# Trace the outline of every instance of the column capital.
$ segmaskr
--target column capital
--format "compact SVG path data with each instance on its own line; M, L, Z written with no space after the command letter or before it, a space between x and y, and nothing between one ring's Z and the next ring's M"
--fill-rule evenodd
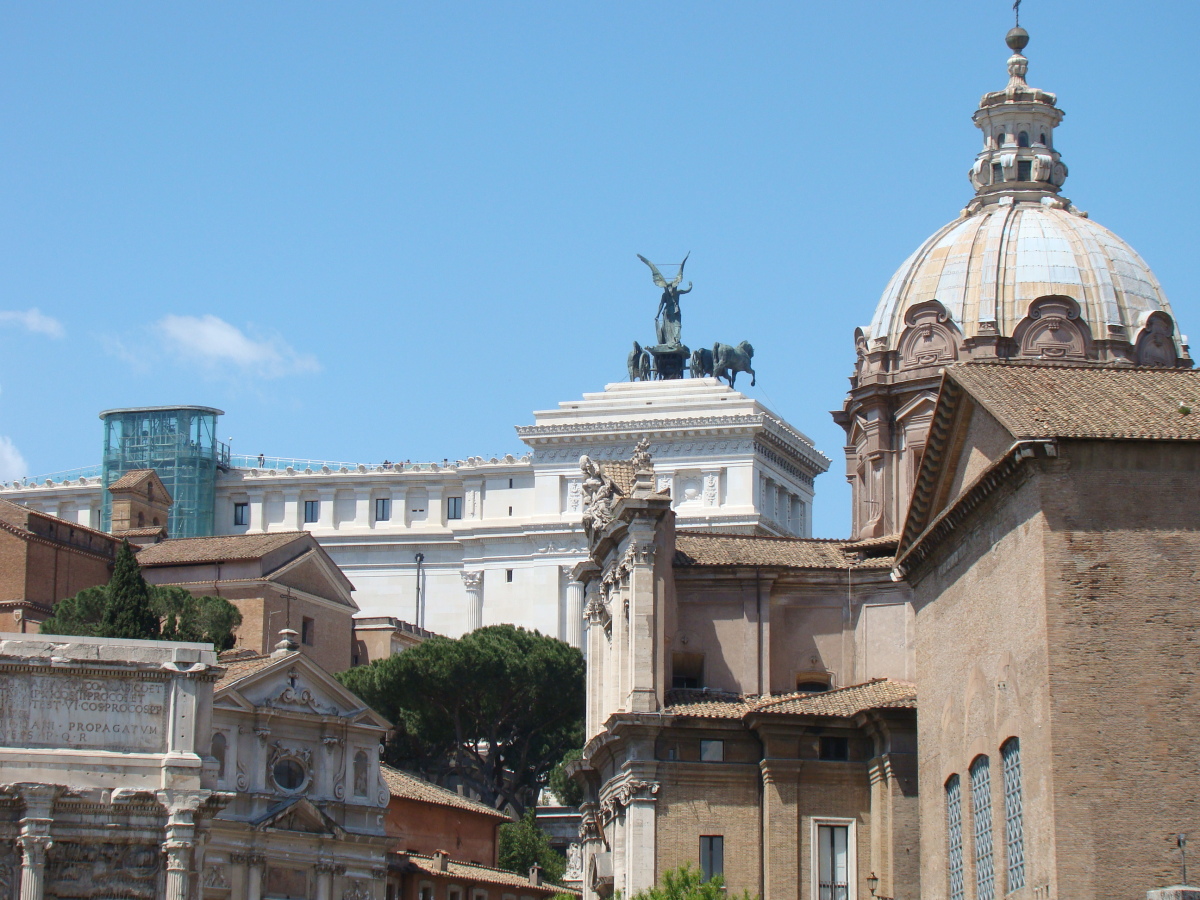
M464 584L468 590L480 588L482 586L484 574L483 570L463 570L460 574Z

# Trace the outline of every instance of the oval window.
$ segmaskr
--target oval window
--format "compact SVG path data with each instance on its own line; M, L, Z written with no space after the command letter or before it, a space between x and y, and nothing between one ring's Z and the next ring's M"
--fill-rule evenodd
M274 780L281 789L291 791L299 789L305 781L306 774L304 768L298 761L289 758L278 761L273 770Z

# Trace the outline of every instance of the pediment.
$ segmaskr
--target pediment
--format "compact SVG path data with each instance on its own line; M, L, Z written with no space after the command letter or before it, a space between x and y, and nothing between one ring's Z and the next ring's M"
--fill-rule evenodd
M262 817L252 823L255 830L263 831L269 829L340 838L344 836L344 830L330 817L305 798L298 798L288 801L270 810Z
M936 394L932 392L926 392L920 394L905 404L896 412L895 417L896 421L902 421L923 415L931 417L936 406Z
M374 712L330 675L299 652L281 658L277 663L253 673L219 690L214 697L215 707L248 711L268 709L276 712L349 719L353 723L388 728L391 724Z
M269 581L357 609L350 593L354 587L332 562L320 547L314 547L307 552L277 568L268 575Z

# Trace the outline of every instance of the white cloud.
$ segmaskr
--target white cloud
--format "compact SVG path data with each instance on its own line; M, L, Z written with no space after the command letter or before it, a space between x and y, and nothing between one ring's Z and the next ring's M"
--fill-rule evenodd
M62 338L65 334L65 329L59 321L43 314L35 307L24 311L10 310L0 310L0 326L11 323L22 326L31 332L42 334L55 338Z
M0 436L0 482L9 481L20 478L28 474L27 466L23 457L9 438L4 436Z
M166 340L170 349L212 370L232 370L239 374L250 374L271 378L321 370L315 356L298 352L277 336L255 340L236 327L213 315L200 316L167 315L154 326Z

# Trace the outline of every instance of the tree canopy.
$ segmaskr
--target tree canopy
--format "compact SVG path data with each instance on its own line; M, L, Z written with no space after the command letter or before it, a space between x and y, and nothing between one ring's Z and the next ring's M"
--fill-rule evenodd
M530 868L535 864L540 866L546 879L552 883L559 883L566 872L566 858L551 846L546 835L536 824L534 813L531 809L518 821L500 825L499 833L498 861L501 868L523 875L528 875Z
M579 807L584 800L583 791L579 784L567 776L565 769L567 764L582 757L583 749L575 748L568 751L552 770L549 777L549 786L560 802L569 807Z
M660 884L646 890L640 891L632 896L631 900L760 900L756 895L751 895L747 889L740 894L727 894L722 875L715 875L705 883L700 870L686 864L678 868L664 871Z
M56 604L51 617L41 624L40 632L48 634L111 637L130 639L159 639L186 642L211 642L218 651L232 648L235 640L234 631L241 622L241 612L225 598L208 596L196 597L181 587L151 586L144 581L130 545L126 541L119 550L113 574L108 585L88 588Z
M407 651L343 673L337 677L369 705L396 725L386 750L387 761L449 788L462 784L490 806L522 816L534 803L550 772L568 749L581 745L584 708L584 666L581 651L553 638L506 624L481 628L458 639L434 637Z

